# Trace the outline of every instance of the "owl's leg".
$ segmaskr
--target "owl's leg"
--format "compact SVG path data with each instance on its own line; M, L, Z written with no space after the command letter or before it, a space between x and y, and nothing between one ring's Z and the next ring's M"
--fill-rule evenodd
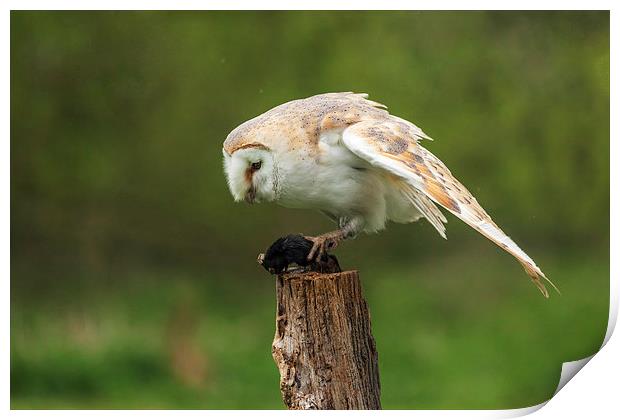
M337 230L313 237L309 236L305 237L314 243L307 257L307 261L319 260L328 252L336 248L343 239L345 239L345 235L341 228Z
M328 252L336 248L340 242L351 237L355 237L363 225L363 219L355 218L351 218L338 229L315 237L305 237L314 243L307 257L308 261L319 260Z

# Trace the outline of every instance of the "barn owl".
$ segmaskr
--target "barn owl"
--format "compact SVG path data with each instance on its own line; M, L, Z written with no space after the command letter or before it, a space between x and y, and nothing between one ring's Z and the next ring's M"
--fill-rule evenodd
M417 125L388 113L386 106L368 99L368 95L345 92L322 94L282 104L240 125L229 134L223 144L224 167L230 191L235 200L251 203L274 202L286 207L319 210L335 222L339 229L309 239L314 243L308 258L315 259L336 247L342 240L354 237L361 232L372 233L384 229L386 222L409 223L424 217L445 239L445 217L438 207L444 208L515 257L544 296L549 297L543 279L557 289L528 255L497 226L468 190L457 180L440 160L420 144L423 139L432 140Z

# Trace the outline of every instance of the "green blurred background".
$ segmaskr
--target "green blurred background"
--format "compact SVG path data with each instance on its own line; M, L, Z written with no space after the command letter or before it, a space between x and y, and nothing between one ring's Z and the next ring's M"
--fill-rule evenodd
M606 331L609 297L609 14L605 12L511 13L449 12L11 12L11 404L13 408L281 408L277 370L269 353L274 331L274 280L254 262L256 254L286 232L320 233L331 228L329 221L316 212L232 203L222 171L221 145L229 131L245 120L285 101L331 91L367 92L395 114L415 122L437 141L426 146L444 161L502 226L538 263L563 292L545 301L513 258L449 215L448 241L442 240L428 223L389 226L385 232L346 243L337 252L344 267L360 269L379 351L383 408L514 408L537 404L553 395L563 362L588 356L598 349Z

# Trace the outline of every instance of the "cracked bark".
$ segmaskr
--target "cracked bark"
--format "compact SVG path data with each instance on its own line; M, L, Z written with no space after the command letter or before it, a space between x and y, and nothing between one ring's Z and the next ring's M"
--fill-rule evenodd
M276 331L272 348L273 357L280 372L280 387L284 403L290 409L380 409L380 388L375 341L371 334L370 317L357 271L348 271L343 273L321 274L313 272L303 273L287 273L278 276L276 284L277 298Z

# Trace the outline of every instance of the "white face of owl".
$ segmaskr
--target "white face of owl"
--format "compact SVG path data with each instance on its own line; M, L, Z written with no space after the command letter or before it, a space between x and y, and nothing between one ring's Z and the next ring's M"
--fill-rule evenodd
M272 152L264 147L249 147L234 151L231 156L224 150L224 166L229 188L232 195L236 201L245 201L249 203L254 203L274 201L277 195L277 170Z

